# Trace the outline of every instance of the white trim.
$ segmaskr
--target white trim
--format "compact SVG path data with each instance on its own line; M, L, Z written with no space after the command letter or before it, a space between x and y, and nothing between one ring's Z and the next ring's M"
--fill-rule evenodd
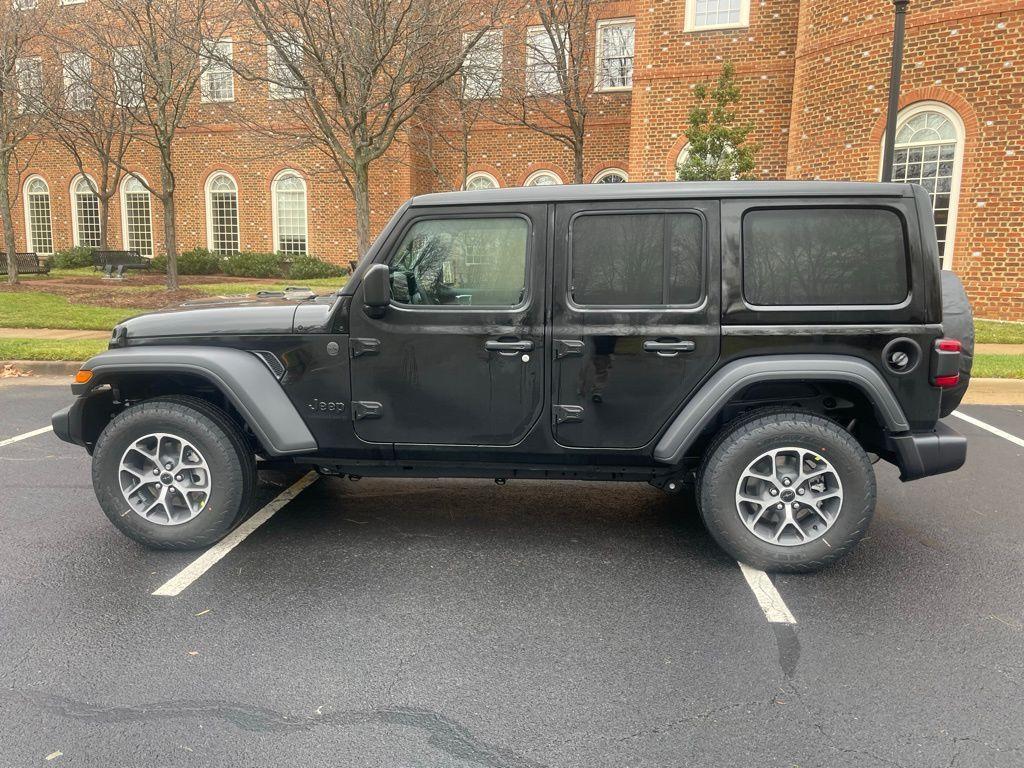
M697 26L695 21L696 17L696 6L697 0L686 0L684 26L684 31L689 32L745 28L749 27L750 4L750 0L740 0L740 17L738 22L734 23Z
M92 184L92 189L97 189L98 185L91 175L78 173L72 178L69 190L69 196L71 208L72 236L72 242L75 247L79 247L80 245L76 192L76 188L81 180L88 179ZM98 193L92 192L97 198L97 206L98 204ZM52 209L52 195L51 197L51 211Z
M491 181L496 189L501 187L500 181L493 175L485 171L473 171L466 178L463 185L463 190L469 189L469 183L477 178L485 178Z
M636 23L634 17L623 17L625 18L605 19L598 20L596 24L595 45L595 66L594 73L595 83L594 88L595 92L619 92L630 91L634 88L632 84L625 86L601 86L601 76L602 70L601 63L603 55L603 43L602 30L608 27L623 26L628 24L633 26L634 34L634 41L633 54L635 63L635 33Z
M87 0L59 0L59 5L64 6L79 4L83 4Z
M311 254L309 231L308 215L309 209L309 199L308 186L304 177L299 171L288 167L276 174L272 181L270 187L272 208L272 242L275 254L281 252L279 224L279 214L277 194L277 185L284 177L295 177L301 182L303 190L303 215L305 223L306 236L306 247L305 254Z
M126 174L120 185L119 193L121 217L122 241L124 250L131 250L128 226L128 216L126 196L127 192L127 185L132 181L138 181L142 186L148 198L150 226L150 231L149 235L152 251L148 256L152 257L156 255L153 219L153 211L152 194L148 187L148 181L140 174Z
M215 170L208 175L204 185L207 241L207 249L216 253L213 241L213 230L211 185L214 180L221 176L227 177L234 184L236 199L236 226L238 233L238 247L241 251L241 212L239 186L237 181L232 174L224 170Z
M26 251L35 252L41 255L53 255L53 229L52 196L49 184L41 174L31 174L25 181L22 187L23 207L25 222L25 229ZM51 244L50 251L44 252L36 250L33 240L28 186L37 179L46 186L50 221L50 236Z
M952 180L950 194L950 202L946 227L945 250L942 256L942 269L952 269L952 258L954 249L962 174L963 157L965 153L966 132L963 120L957 111L941 101L917 101L901 110L897 115L896 134L905 122L922 112L936 112L949 119L957 133ZM879 179L883 171L885 136L883 132L879 163Z
M628 173L620 168L613 167L604 169L595 175L591 183L599 183L606 177L613 174L621 176L624 181L628 182Z
M533 182L539 177L543 175L549 175L556 179L558 185L565 183L555 171L548 169L540 169L535 171L528 176L524 183L523 187L534 186Z

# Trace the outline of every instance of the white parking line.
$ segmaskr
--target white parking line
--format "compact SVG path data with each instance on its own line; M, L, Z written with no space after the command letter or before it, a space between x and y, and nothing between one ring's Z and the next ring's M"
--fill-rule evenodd
M1011 442L1020 447L1024 447L1024 439L1023 439L994 426L959 411L952 411L952 415Z
M749 567L743 563L738 564L751 590L754 594L766 618L769 623L796 625L796 620L768 575L763 571Z
M52 426L48 426L43 428L38 429L8 438L0 441L0 448L41 434L47 433L52 431Z
M153 592L153 596L176 596L189 586L283 507L296 497L299 493L318 479L319 475L314 471L310 471L247 520L240 525L219 542L204 552L200 556L181 571Z

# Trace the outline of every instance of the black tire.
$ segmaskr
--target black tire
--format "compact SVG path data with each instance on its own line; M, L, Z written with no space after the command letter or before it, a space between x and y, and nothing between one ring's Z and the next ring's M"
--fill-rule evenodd
M255 465L253 453L235 425L225 413L206 401L188 396L173 396L144 401L126 409L111 420L98 438L93 456L92 469L94 489L101 508L114 525L130 538L152 548L183 550L205 547L221 539L249 512L255 485ZM119 474L121 458L132 442L157 431L178 435L194 445L206 460L212 479L209 497L201 511L189 521L173 525L162 525L148 520L131 510L120 491Z
M941 283L943 310L943 334L946 338L957 339L961 343L960 366L960 377L957 386L942 391L940 409L940 417L945 417L958 407L969 386L973 361L975 338L973 314L966 292L958 276L944 269L941 273Z
M702 518L710 534L725 551L741 562L769 572L810 572L831 564L849 552L866 533L875 508L876 484L873 469L865 452L853 437L836 423L815 414L786 409L754 412L727 425L714 440L698 473L697 496ZM745 525L737 509L736 490L745 469L764 452L783 447L805 448L828 460L838 474L843 486L843 500L831 528L824 534L805 543L786 546L763 541Z

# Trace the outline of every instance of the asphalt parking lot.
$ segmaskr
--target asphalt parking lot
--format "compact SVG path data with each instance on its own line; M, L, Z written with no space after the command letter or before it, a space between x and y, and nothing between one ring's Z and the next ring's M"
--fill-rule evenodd
M493 768L680 766L1024 766L1024 507L1021 501L1024 446L960 419L953 422L971 438L968 466L958 473L902 485L889 465L878 464L879 506L867 539L843 562L817 575L774 577L768 587L794 623L775 620L740 568L715 547L690 510L647 486L434 480L318 480L174 596L152 594L196 560L197 553L154 553L130 542L109 525L93 497L87 454L44 433L0 447L0 766L482 766ZM65 386L0 382L0 441L42 427L70 395ZM1024 437L1024 408L968 405L963 412L1018 438ZM295 478L273 475L261 487L262 504L276 497Z

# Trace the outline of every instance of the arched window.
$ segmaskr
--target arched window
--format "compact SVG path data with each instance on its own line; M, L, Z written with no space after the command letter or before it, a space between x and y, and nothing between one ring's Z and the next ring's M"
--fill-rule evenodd
M526 179L525 186L535 186L558 185L563 183L561 178L557 174L552 171L546 170L541 170L533 173Z
M80 175L72 182L72 209L74 244L78 246L98 248L101 242L99 207L99 199L94 190L93 182L87 177Z
M942 266L948 267L951 261L964 145L964 130L962 121L958 114L947 106L937 102L920 102L901 111L898 117L893 159L892 181L919 184L927 190L931 198Z
M624 183L628 181L628 174L623 170L615 168L609 168L598 173L594 178L592 183L600 183L604 184L615 183Z
M307 218L307 196L305 182L299 174L292 170L285 170L278 174L272 184L273 213L275 250L283 254L292 255L305 255L308 251Z
M121 197L123 240L127 249L145 256L153 256L153 244L152 221L150 193L139 179L133 176L128 176L122 185L122 193Z
M28 179L24 187L27 242L27 249L38 254L48 255L53 253L52 224L49 188L45 180L37 175Z
M500 184L494 176L486 172L480 171L470 173L466 180L464 186L464 190L477 190L496 189L500 187Z
M238 189L235 180L226 172L216 172L207 179L206 190L208 247L217 254L234 253L240 251L238 200Z

